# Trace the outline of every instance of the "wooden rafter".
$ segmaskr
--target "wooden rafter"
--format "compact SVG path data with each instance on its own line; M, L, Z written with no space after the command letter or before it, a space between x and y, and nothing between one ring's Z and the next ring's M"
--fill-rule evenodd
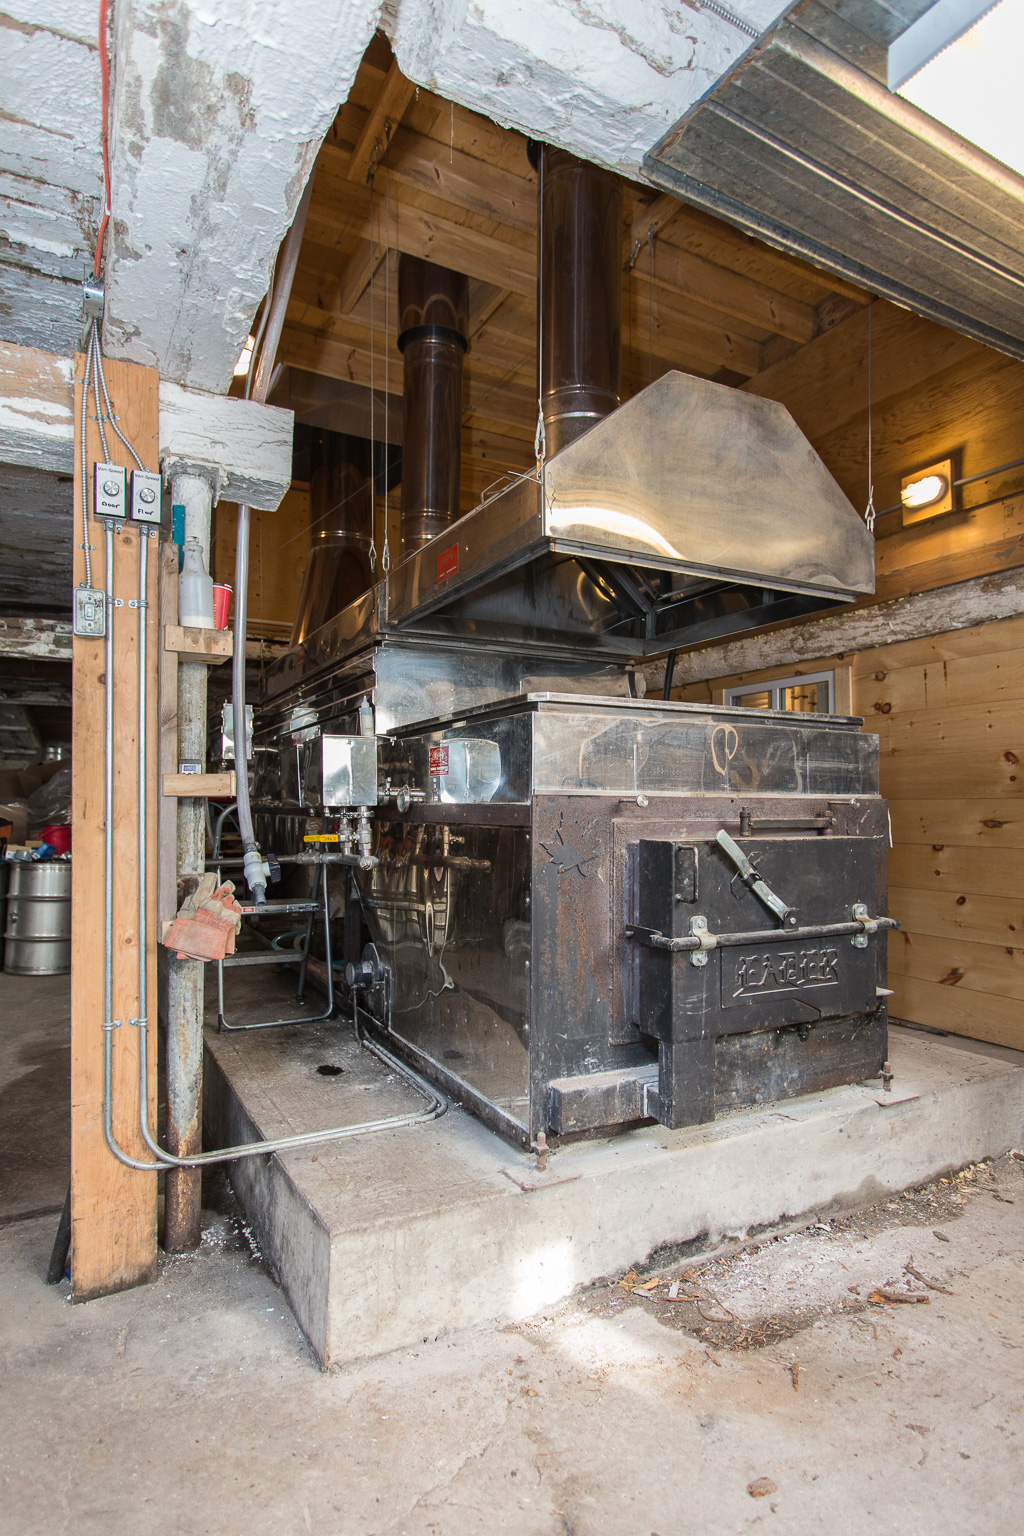
M465 374L464 496L484 476L529 462L535 417L536 181L528 168L525 137L410 85L378 36L321 151L306 239L282 343L282 359L304 369L366 386L388 374L392 391L400 390L402 359L384 322L387 295L395 334L397 262L384 263L385 246L463 271L470 279L470 345ZM672 367L733 383L757 378L864 305L866 295L769 248L676 199L624 183L623 396Z

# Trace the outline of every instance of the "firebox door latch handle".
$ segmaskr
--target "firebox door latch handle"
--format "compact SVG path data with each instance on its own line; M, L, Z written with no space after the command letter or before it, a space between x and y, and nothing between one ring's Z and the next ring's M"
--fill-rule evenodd
M769 887L744 852L724 829L717 832L716 841L735 866L743 884L787 927L794 927L798 921L793 909Z

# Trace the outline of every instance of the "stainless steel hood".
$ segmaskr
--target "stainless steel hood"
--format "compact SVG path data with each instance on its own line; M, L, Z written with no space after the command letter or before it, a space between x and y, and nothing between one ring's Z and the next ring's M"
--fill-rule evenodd
M339 698L370 690L392 724L435 715L432 690L439 679L457 678L460 707L518 693L551 670L594 693L609 685L603 668L622 668L672 648L695 645L821 610L873 592L875 542L783 405L672 371L547 460L542 476L523 477L466 515L267 670L264 697L298 694L328 673L336 678Z
M677 642L769 622L761 611L770 607L778 619L869 594L875 586L872 535L782 405L677 372L671 371L549 460L542 475L525 478L481 505L399 567L391 581L388 622L402 630L440 625L450 633L574 634L634 641L627 649L650 654ZM724 627L712 631L706 626L717 616Z

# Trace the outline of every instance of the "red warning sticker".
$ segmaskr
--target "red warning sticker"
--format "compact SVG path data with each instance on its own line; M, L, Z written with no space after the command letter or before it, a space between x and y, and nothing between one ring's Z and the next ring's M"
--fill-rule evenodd
M456 544L443 551L438 555L438 580L442 581L458 573L459 567L459 546Z
M447 744L429 747L429 776L446 776L449 772L449 748Z

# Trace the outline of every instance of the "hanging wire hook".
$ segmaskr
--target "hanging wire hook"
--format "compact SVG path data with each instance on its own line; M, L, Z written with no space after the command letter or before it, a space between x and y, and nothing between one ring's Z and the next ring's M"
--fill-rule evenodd
M388 484L389 438L388 423L390 404L389 371L390 355L390 170L385 167L385 251L384 260L385 282L385 329L384 344L385 368L383 458L383 528L384 534L381 567L386 579L391 568L388 521Z
M543 313L538 316L537 334L538 338L537 373L538 385L537 405L538 411L534 445L537 470L542 475L546 458L546 435L543 411ZM545 146L541 144L538 159L539 188L538 207L538 304L543 311L544 258L544 184Z
M869 299L867 317L868 334L867 349L867 392L868 396L867 421L868 500L864 515L864 520L869 532L874 533L876 514L874 499L872 416L872 321L873 299Z
M376 532L376 443L375 420L375 297L374 292L376 277L373 262L375 252L374 238L375 177L369 181L370 199L369 229L371 250L370 269L370 403L371 481L373 505L371 518L369 559L372 573L376 573L377 555L375 536Z

